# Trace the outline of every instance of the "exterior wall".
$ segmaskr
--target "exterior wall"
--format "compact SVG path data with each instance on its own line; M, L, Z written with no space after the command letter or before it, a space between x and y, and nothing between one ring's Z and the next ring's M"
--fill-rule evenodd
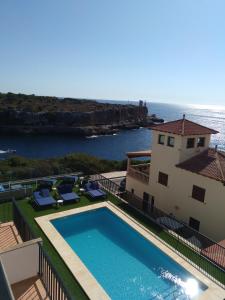
M4 252L0 253L0 256L6 272L10 285L32 277L38 275L39 263L39 247L37 242L40 242L40 238L36 240L30 241L16 246Z
M198 135L188 136L182 137L182 142L180 152L180 162L182 162L194 156L195 156L209 148L210 138L210 134L206 135ZM185 146L187 146L187 142L188 138L195 138L195 147L193 148L189 148L189 149ZM197 139L201 137L204 137L205 139L205 146L203 147L197 147Z
M225 186L221 183L203 176L199 175L177 168L172 168L169 174L169 183L167 187L163 186L158 183L153 183L150 188L151 192L155 197L155 206L160 209L168 213L172 213L176 217L189 224L189 218L192 217L200 222L200 232L214 240L219 241L225 239L225 220L224 216L225 206ZM192 198L192 190L194 184L205 189L206 191L204 203Z
M149 185L147 184L142 183L141 181L137 180L132 177L128 175L127 174L126 183L126 190L131 192L132 188L134 190L134 194L140 198L143 199L143 194L144 192L149 193Z

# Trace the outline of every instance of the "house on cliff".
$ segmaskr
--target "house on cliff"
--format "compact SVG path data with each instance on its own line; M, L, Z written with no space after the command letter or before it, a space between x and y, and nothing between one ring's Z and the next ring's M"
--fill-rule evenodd
M219 132L188 120L184 116L183 119L162 124L152 127L153 142L152 143L152 150L126 153L128 157L127 178L126 189L131 192L143 200L141 209L151 211L158 209L180 220L201 233L217 241L225 240L225 152L219 151L217 147L213 149L209 147L211 135ZM145 157L149 157L151 162L137 165L132 165L132 158Z

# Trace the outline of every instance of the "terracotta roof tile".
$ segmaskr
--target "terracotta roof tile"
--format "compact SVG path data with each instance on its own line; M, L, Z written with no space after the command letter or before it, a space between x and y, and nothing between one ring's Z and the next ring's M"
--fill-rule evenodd
M151 127L152 130L155 130L168 133L186 136L191 135L197 135L214 134L218 133L217 131L193 122L189 120L185 119L182 119L178 120L156 125Z
M214 179L215 180L225 183L225 152L218 151L214 149L209 148L198 155L187 160L177 165L177 167L197 174Z

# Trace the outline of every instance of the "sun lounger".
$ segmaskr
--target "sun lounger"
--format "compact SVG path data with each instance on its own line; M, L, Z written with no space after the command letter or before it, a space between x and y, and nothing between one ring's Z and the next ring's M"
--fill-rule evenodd
M34 200L37 206L42 207L52 205L56 203L55 199L52 197L48 189L42 189L42 190L34 192L33 195L34 196Z
M170 229L175 230L177 230L184 227L184 225L172 218L168 217L159 217L158 219L157 217L157 222L165 226Z
M106 193L102 190L99 187L98 183L96 182L88 182L85 186L85 190L87 195L88 195L93 199L101 198L105 198L106 197Z
M80 198L76 193L72 191L72 185L70 184L64 184L66 185L62 185L58 186L58 193L59 193L61 197L64 202L74 201L78 201Z

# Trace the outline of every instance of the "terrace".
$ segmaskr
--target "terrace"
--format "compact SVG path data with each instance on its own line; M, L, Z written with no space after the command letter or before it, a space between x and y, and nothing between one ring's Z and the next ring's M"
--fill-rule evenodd
M43 209L37 209L34 205L30 191L28 197L27 190L25 194L17 196L14 191L10 191L13 198L2 199L0 203L0 240L1 244L0 259L0 276L5 278L5 292L7 296L3 299L22 299L24 295L29 296L25 299L52 299L56 300L75 299L89 299L67 267L57 252L36 222L35 218L62 211L85 206L105 200L99 199L94 201L85 194L80 193L79 186L75 186L74 191L80 195L80 201L76 203L71 203L60 206L56 205ZM98 181L107 193L107 200L123 211L143 226L163 243L172 249L193 265L199 270L222 287L225 288L225 269L222 260L225 261L225 248L192 231L188 232L189 228L179 230L173 229L167 218L168 223L156 221L166 215L156 210L154 212L144 212L139 209L141 200L128 192L119 195L119 186L111 180L101 175L96 175L91 178ZM23 271L25 265L32 266L32 272L25 274L23 278L12 278L12 273L18 268ZM197 236L197 240L203 239L208 242L201 245L201 247L194 242L186 239L189 234ZM28 186L35 190L37 186L37 179L34 180L24 181L20 184ZM207 257L207 250L210 244L217 248L215 257L211 252ZM8 261L12 261L13 253L16 253L16 260L13 268L9 268ZM54 189L52 195L57 198L58 196ZM56 178L57 182L60 182L62 175ZM27 251L30 253L31 261L28 260ZM21 253L21 259L18 259L19 250ZM220 255L220 261L218 261L218 252ZM171 221L171 225L176 223ZM26 258L26 262L22 260Z
M151 151L138 151L136 152L131 152L127 153L128 161L127 174L132 177L145 184L147 184L149 183L150 171L150 163L144 163L135 161L135 164L132 164L132 159L134 159L146 157L148 158L151 157Z

